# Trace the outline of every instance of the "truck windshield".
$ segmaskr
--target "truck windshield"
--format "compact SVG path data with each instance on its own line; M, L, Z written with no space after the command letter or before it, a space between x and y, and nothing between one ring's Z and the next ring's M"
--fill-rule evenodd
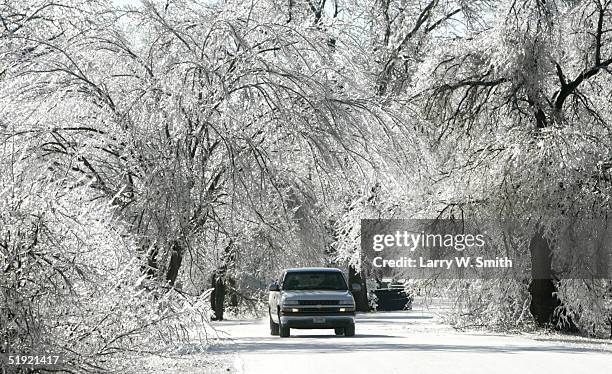
M282 286L283 290L347 290L347 285L342 274L338 272L288 272L285 276Z

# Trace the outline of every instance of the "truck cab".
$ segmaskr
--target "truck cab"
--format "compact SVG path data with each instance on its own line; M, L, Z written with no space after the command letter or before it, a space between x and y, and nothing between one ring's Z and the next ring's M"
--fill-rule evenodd
M290 337L290 328L301 329L334 329L335 335L354 336L355 332L355 302L344 275L338 268L293 268L283 271L279 278L269 286L269 318L271 335L279 335L283 337ZM354 284L352 290L356 292L360 290L360 284Z

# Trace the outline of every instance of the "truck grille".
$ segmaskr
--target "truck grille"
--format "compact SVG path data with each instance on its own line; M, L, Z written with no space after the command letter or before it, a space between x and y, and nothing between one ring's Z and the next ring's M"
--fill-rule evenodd
M337 305L339 304L339 300L299 300L299 305Z
M347 315L354 315L354 311L350 310L351 311L346 311L340 312L338 308L320 308L322 309L314 308L300 308L298 312L294 312L287 310L282 310L282 315L293 316L318 316Z
M310 307L306 307L308 308L299 308L300 312L307 313L322 313L335 312L339 312L339 308L335 307L316 308Z

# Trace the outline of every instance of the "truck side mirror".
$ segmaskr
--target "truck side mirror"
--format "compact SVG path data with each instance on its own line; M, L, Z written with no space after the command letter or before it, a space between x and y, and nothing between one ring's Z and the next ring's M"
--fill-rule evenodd
M278 283L274 282L275 283L270 284L269 289L269 291L280 291L280 287L279 287Z
M351 286L352 293L353 292L360 292L362 289L361 285L358 283L353 283Z

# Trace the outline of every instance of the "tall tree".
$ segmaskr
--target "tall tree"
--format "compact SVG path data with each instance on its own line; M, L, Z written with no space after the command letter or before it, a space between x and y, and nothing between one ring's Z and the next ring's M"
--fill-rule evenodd
M555 254L551 229L563 218L604 216L609 209L606 197L610 188L607 165L610 158L610 107L604 104L610 82L608 67L612 61L612 41L608 25L612 22L610 1L513 1L492 3L483 20L489 21L482 27L467 28L422 65L421 75L430 77L415 85L414 98L424 106L423 115L436 125L427 130L441 157L439 166L446 195L455 207L478 207L502 218L530 218L537 222L530 245L533 270L541 275L531 283L531 310L538 323L562 323L553 313L560 301L556 299L557 281L550 263Z

